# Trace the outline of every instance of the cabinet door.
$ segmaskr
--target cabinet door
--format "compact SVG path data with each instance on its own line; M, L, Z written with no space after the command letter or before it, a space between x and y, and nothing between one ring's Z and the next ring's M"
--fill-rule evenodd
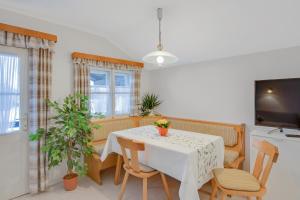
M250 158L251 168L252 172L255 162L256 154L257 152L252 145L254 140L266 140L271 143L277 146L279 150L279 157L277 163L274 164L267 184L267 191L266 196L262 199L269 200L285 200L283 199L292 200L300 200L300 142L284 140L272 138L267 138L256 136L251 136L251 153Z

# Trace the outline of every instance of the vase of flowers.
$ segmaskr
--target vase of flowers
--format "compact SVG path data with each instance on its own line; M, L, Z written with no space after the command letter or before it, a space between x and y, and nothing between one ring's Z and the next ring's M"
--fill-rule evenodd
M170 122L168 120L164 119L161 119L155 122L154 123L154 124L157 128L159 132L160 135L163 136L167 136L168 132L168 129L170 125Z

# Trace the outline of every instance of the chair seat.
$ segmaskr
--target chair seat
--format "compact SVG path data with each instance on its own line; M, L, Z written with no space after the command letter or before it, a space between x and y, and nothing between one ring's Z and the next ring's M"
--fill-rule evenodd
M239 152L231 150L226 150L225 148L224 157L224 163L225 167L227 165L229 165L235 161L239 156Z
M259 191L261 187L259 182L258 181L254 176L247 172L242 170L234 169L226 169L221 168L217 169L214 169L213 172L216 179L219 184L224 188L234 190L245 191L254 192Z
M141 163L139 163L139 167L141 171L147 173L151 172L156 171L156 170L148 166ZM130 163L131 163L130 159L129 162Z
M146 165L139 163L140 170L143 172L152 172L156 170Z

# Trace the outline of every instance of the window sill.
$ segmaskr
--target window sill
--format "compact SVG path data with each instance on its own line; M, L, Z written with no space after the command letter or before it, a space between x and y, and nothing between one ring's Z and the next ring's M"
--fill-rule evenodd
M104 121L111 121L116 120L120 120L124 119L122 120L128 119L132 117L133 117L135 116L124 115L120 115L122 116L107 117L99 119L97 118L92 118L91 121L92 123Z

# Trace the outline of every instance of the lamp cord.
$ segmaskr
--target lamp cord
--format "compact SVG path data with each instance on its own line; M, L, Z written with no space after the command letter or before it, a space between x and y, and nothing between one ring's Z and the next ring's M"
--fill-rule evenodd
M159 51L160 49L160 52L163 48L161 40L161 27L162 13L162 8L158 8L157 11L157 15L159 23L159 43L157 47Z

